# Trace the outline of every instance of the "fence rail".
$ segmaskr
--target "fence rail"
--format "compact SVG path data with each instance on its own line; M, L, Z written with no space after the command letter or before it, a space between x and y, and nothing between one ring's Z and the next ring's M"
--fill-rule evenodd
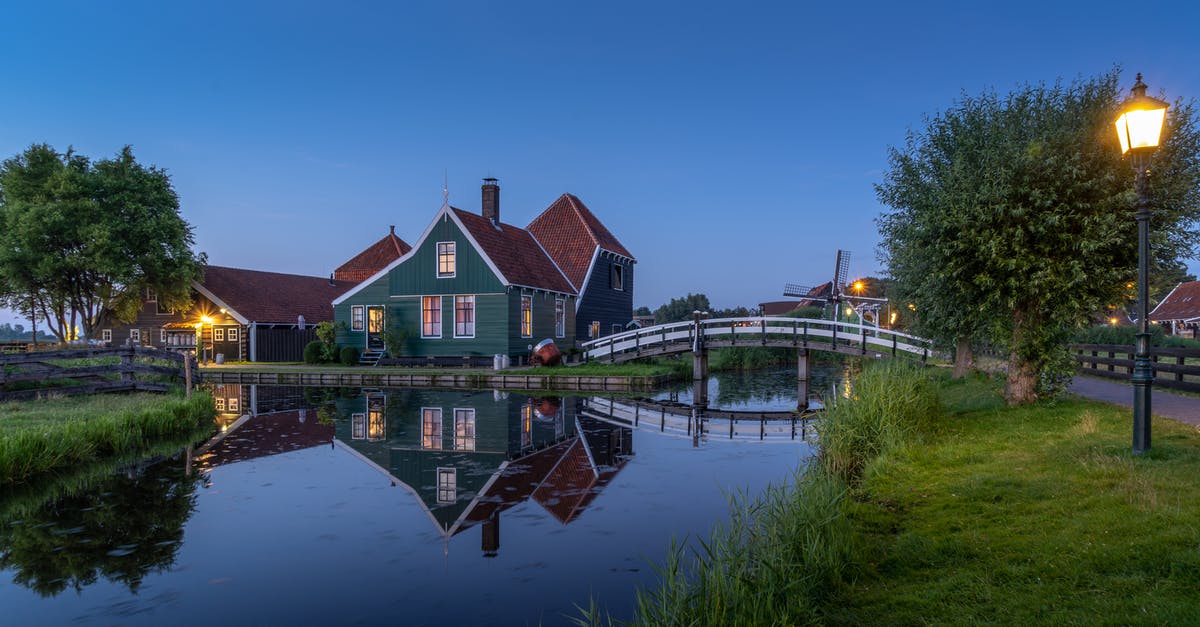
M1151 347L1150 354L1154 376L1154 386L1196 392L1200 392L1200 349ZM1078 373L1123 380L1128 380L1133 370L1135 349L1133 345L1077 344L1070 347L1076 358Z
M141 347L123 347L119 348L87 348L25 353L0 354L0 401L114 392L141 391L164 392L171 388L173 382L184 379L190 357L177 352Z

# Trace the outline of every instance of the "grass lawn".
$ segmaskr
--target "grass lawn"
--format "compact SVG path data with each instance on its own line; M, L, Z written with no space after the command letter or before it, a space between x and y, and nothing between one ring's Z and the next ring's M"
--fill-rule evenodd
M1142 457L1131 456L1131 410L1079 399L1019 408L1004 407L995 382L977 378L965 381L943 381L941 395L946 411L930 441L877 460L868 467L848 513L860 537L858 576L822 609L830 623L947 624L999 623L1004 624L1198 624L1200 616L1200 431L1165 418L1154 421L1153 450Z
M214 412L211 396L198 392L189 400L178 394L102 395L0 403L0 484L21 482L42 473L70 468L79 464L108 459L147 450L159 439L191 432L213 420Z

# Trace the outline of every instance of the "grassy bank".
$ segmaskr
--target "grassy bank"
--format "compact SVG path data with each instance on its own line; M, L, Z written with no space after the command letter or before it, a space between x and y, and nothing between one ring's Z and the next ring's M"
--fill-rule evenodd
M0 484L14 484L48 472L71 468L77 465L144 452L158 440L191 432L212 421L214 414L212 399L208 394L198 393L189 400L180 395L138 394L65 398L0 404Z
M1166 420L1156 421L1153 451L1140 457L1131 456L1129 410L1073 399L1009 409L1000 398L1000 383L982 377L950 382L943 374L887 373L870 366L853 386L855 399L829 411L821 428L823 454L793 481L754 498L735 498L731 523L715 531L697 553L672 550L658 588L640 592L634 624L1081 624L1108 623L1194 624L1200 621L1200 540L1200 434L1192 427ZM611 622L595 607L580 619L581 623Z

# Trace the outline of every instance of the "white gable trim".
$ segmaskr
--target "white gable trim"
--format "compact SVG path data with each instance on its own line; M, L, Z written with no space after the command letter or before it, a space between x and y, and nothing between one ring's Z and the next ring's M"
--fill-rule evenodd
M583 280L582 285L578 287L579 291L579 297L575 304L576 312L577 314L582 301L583 303L584 294L589 284L592 273L600 256L601 248L597 245L593 252L592 258L589 264L588 269Z
M489 267L502 284L508 286L513 285L503 274L475 239L471 233L460 220L456 214L448 205L444 205L443 209L455 223L464 236Z
M536 243L543 254L554 266L567 285L573 287L576 291L577 296L581 291L580 286L574 286L569 278L553 258L546 250L540 241L532 232L526 231L530 236L531 239ZM555 290L547 290L550 291L557 291Z
M1173 288L1169 294L1155 306L1154 310L1150 311L1148 315L1148 319L1152 319L1155 314L1162 305L1166 303L1170 302L1172 296L1178 289L1183 283L1179 283L1175 288Z
M249 325L250 321L239 313L233 308L216 296L197 281L192 281L192 287L215 304L226 310L226 314L229 315L243 325Z

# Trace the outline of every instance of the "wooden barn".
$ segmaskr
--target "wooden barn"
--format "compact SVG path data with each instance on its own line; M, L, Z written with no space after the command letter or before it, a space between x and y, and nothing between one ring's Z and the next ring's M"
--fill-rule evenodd
M111 345L135 344L158 347L198 350L199 355L231 361L302 361L304 346L316 338L313 330L317 322L333 320L332 299L354 285L351 281L215 266L206 266L203 281L193 282L193 304L188 311L178 312L160 307L153 291L145 294L142 308L132 323L112 323L102 326L99 339Z
M1151 322L1160 324L1168 334L1184 337L1196 338L1198 326L1200 326L1200 281L1182 282L1160 302L1148 316Z
M365 351L382 351L387 335L401 348L391 356L476 356L481 359L500 354L523 359L540 340L552 338L563 352L574 346L576 289L529 231L501 222L499 188L495 179L486 179L482 187L482 211L477 214L443 204L411 250L333 301L335 321L346 323L337 336L339 345L355 346Z
M567 276L579 296L576 305L574 336L581 341L628 330L633 319L634 257L578 197L568 193L562 195L529 224L528 229Z

